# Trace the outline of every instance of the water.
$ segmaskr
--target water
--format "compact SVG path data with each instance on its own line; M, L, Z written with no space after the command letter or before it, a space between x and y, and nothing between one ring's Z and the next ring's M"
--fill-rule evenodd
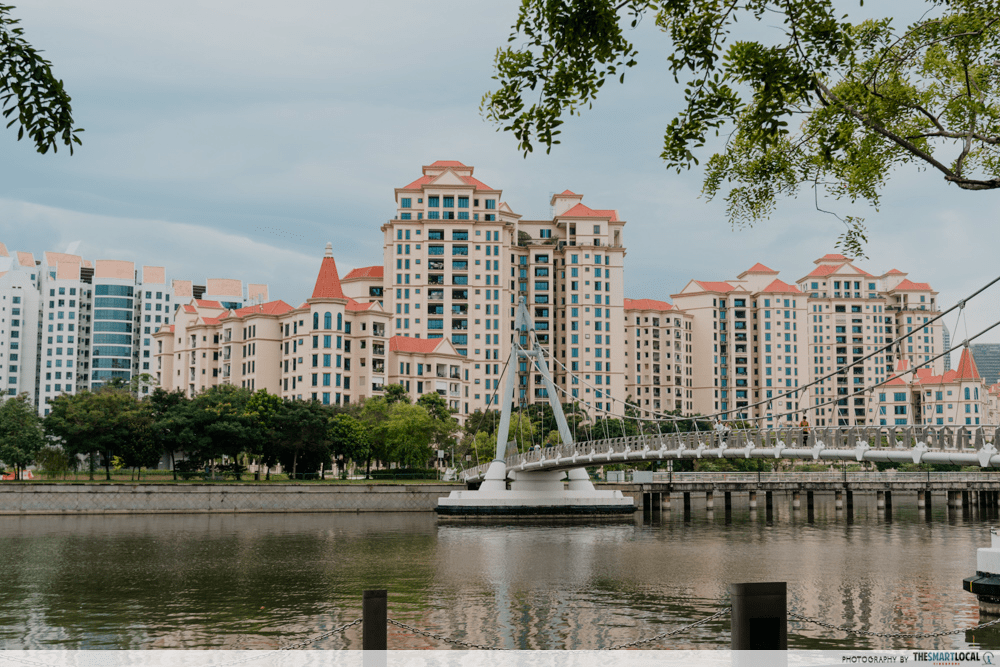
M837 624L878 631L925 632L969 627L980 621L975 597L961 590L962 579L975 573L975 549L989 544L989 517L950 515L942 502L936 503L929 523L913 497L895 495L891 522L876 512L874 496L855 495L855 520L849 525L830 497L817 494L814 523L805 510L791 512L790 498L776 493L774 522L765 523L763 503L751 514L745 496L735 496L731 523L726 524L720 493L711 519L696 497L690 523L678 511L619 525L440 525L432 514L167 515L55 517L0 517L0 648L14 649L272 648L312 636L360 617L361 591L374 588L389 589L389 618L466 641L522 649L595 649L648 637L708 616L727 603L727 584L748 581L788 581L790 609ZM991 630L934 639L853 638L811 625L790 625L789 648L1000 648L1000 632ZM725 617L648 648L720 648L729 646L729 620ZM448 648L434 640L390 627L390 649ZM317 643L314 648L360 648L360 625Z

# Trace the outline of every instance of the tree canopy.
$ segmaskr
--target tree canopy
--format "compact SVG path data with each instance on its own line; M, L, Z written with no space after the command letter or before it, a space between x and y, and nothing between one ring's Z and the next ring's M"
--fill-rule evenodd
M66 145L72 155L74 144L81 144L79 134L83 129L74 127L70 96L65 90L62 80L56 78L52 71L52 63L28 42L18 20L11 15L12 6L0 4L0 109L4 118L8 119L7 128L18 125L18 141L26 135L33 141L38 152L44 154L51 148L56 153L59 143Z
M779 199L812 189L819 208L819 195L879 204L880 193L897 165L938 171L945 182L966 190L1000 189L1000 60L1000 0L925 0L916 8L921 17L908 25L899 25L890 17L852 20L828 0L523 0L507 48L498 49L495 62L496 89L483 96L484 115L514 135L526 155L538 143L550 150L557 143L564 118L589 108L608 79L624 81L626 69L637 65L638 52L625 33L650 15L672 44L666 67L677 82L685 81L683 109L667 123L661 155L668 168L680 171L695 167L712 136L728 130L722 149L707 158L703 190L708 199L723 195L732 225L750 225L771 215ZM842 216L846 228L837 246L849 255L864 256L866 233L862 217Z

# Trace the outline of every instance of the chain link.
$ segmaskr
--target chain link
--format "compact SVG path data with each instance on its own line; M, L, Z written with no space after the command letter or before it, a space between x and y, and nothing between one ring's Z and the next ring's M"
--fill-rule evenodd
M502 648L463 642L463 641L447 637L439 634L421 630L412 626L408 625L392 619L387 619L387 623L423 636L436 639L440 641L478 650L503 650Z
M834 630L858 636L864 636L884 638L929 638L961 634L966 632L985 628L1000 623L1000 618L968 628L930 633L915 633L881 632L857 630L836 625L788 611L788 617L800 621L812 623L828 629Z
M650 643L672 636L676 635L725 615L731 612L732 607L726 607L712 615L689 625L673 630L661 633L650 638L638 640L619 645L614 645L606 648L605 650L617 650L634 647Z

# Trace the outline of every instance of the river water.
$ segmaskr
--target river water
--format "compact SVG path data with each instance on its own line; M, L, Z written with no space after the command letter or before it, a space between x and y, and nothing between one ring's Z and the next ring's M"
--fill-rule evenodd
M949 512L937 497L929 522L913 496L896 496L890 521L875 509L875 497L856 495L853 522L834 509L833 496L818 495L812 522L805 509L791 511L790 498L776 493L773 522L766 522L763 506L750 511L745 495L736 496L728 523L717 497L714 516L696 498L689 522L677 511L620 524L568 525L444 525L431 514L164 515L0 518L0 649L273 648L315 635L361 617L361 591L385 587L389 592L389 617L419 628L474 643L521 649L596 649L646 638L710 615L728 603L727 585L734 582L788 581L790 610L836 624L875 631L930 632L968 627L980 622L975 597L961 590L962 579L975 573L976 548L989 545L989 527L995 516ZM1000 631L986 630L933 639L854 638L813 625L792 623L787 637L790 649L1000 648ZM647 648L720 648L729 646L729 619L724 617ZM388 644L395 649L448 648L439 641L391 627ZM315 643L315 648L360 648L360 625Z

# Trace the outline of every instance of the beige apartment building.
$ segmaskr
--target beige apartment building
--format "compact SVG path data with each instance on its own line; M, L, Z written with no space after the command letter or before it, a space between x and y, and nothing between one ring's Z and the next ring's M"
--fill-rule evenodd
M509 357L515 305L523 297L531 308L539 341L550 356L554 380L564 394L563 400L578 400L594 412L610 410L613 396L620 401L625 392L623 286L622 222L615 211L592 209L582 204L583 196L567 190L552 197L553 219L527 222L500 200L502 193L473 177L474 168L455 161L439 161L424 167L422 177L395 191L397 216L381 227L384 237L384 302L395 336L428 339L446 338L457 353L468 360L471 380L469 407L471 411L494 408L504 361ZM524 362L518 368L517 401L530 403L547 399L541 375Z
M624 299L626 361L626 391L631 400L641 408L643 417L654 417L665 412L680 411L683 415L693 412L693 385L692 362L694 357L693 316L680 310L667 302L650 299Z
M806 403L798 387L808 383L808 371L805 358L804 330L807 310L806 297L799 289L778 279L778 272L758 263L728 281L691 281L677 294L673 295L674 305L693 318L692 390L694 411L703 414L727 413L725 419L748 420L765 427L799 423Z
M1000 401L1000 385L987 386L979 373L969 348L964 348L957 368L937 375L928 367L916 368L906 359L897 361L893 378L872 393L868 403L868 410L872 424L881 426L920 425L947 426L976 426L997 424L998 401Z
M461 417L465 412L469 378L465 358L440 339L420 349L405 341L388 337L386 328L390 318L377 301L359 302L344 294L329 243L311 297L297 308L279 300L229 310L220 300L194 299L178 308L174 324L157 331L156 378L167 389L182 389L190 396L222 383L258 390L263 389L288 399L316 400L329 405L344 405L382 394L385 384L403 383L415 401L421 394L436 390Z
M809 295L809 358L812 377L820 381L812 388L810 421L819 426L873 425L869 404L872 392L865 390L892 377L895 360L904 360L914 366L923 364L943 351L943 331L941 321L923 327L937 313L936 294L926 283L913 283L905 278L906 274L894 269L881 276L875 276L855 266L852 261L840 254L829 254L814 261L816 268L797 282L800 288ZM944 373L943 360L939 359L929 367L936 376ZM879 348L895 342L892 349L882 353Z

